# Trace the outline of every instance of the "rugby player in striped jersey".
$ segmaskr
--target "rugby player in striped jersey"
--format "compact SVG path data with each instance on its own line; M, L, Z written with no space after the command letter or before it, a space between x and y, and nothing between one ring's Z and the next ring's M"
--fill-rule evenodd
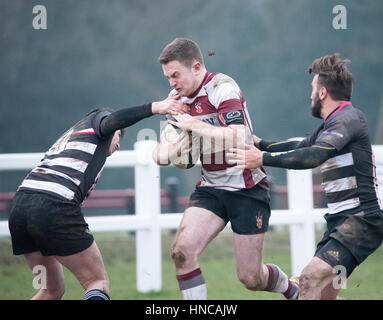
M76 277L85 290L85 300L109 300L109 282L102 257L81 211L81 204L94 187L102 171L107 157L119 149L119 140L124 129L154 114L177 114L189 110L176 96L161 101L113 111L108 109L94 109L62 135L45 154L42 160L25 178L16 192L9 220L13 251L15 255L24 255L29 266L33 271L35 266L45 266L46 287L42 287L32 299L60 299L64 293L64 275L62 265L68 268Z
M342 60L338 53L330 56L324 56L314 60L308 71L315 74L312 81L311 108L313 116L323 119L323 123L311 136L301 140L294 139L278 142L267 141L254 136L255 145L261 150L249 145L243 150L234 147L227 155L228 162L243 168L256 168L262 165L292 169L305 169L319 167L322 175L323 185L328 205L328 212L325 216L327 228L322 240L318 243L315 256L302 272L300 278L299 299L336 299L340 289L335 278L343 280L350 276L354 269L360 264L381 245L383 237L383 217L382 206L377 191L377 182L373 152L366 118L361 110L353 106L350 100L352 92L354 79L347 67L348 60ZM341 274L334 272L339 270Z

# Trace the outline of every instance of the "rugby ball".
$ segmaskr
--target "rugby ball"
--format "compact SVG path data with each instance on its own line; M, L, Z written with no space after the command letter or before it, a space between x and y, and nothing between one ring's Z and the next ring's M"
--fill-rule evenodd
M172 164L181 169L189 169L193 167L197 162L199 158L200 154L200 138L194 135L190 132L184 131L172 125L168 123L164 129L164 135L165 139L169 142L173 142L184 132L189 136L189 147L192 147L191 151L190 151L179 156L171 157L170 161ZM188 146L184 146L185 148Z

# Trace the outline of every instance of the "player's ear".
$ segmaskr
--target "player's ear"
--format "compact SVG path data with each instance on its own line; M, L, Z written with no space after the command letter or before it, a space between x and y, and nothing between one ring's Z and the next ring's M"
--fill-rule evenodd
M192 64L192 70L197 73L200 72L202 67L200 62L196 60L194 60Z
M324 100L326 97L328 93L326 88L325 87L321 87L319 90L319 98L320 100Z

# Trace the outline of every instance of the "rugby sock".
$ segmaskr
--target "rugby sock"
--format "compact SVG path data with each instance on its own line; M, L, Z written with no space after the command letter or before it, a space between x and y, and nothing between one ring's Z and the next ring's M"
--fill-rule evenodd
M292 300L296 300L298 297L299 289L296 283L291 281L288 277L277 265L271 264L267 264L266 266L268 270L269 274L268 282L265 291L275 292L279 292L283 294L286 299Z
M178 275L176 276L179 283L179 287L181 291L184 300L207 300L207 290L204 278L203 277L200 268L198 268L188 273L183 275Z
M85 293L84 300L110 300L109 295L104 292L100 290L96 289L93 289Z

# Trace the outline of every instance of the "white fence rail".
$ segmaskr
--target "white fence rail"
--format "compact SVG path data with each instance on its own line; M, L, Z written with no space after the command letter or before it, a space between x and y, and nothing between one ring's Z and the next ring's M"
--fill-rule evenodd
M107 160L106 167L135 167L135 195L136 215L123 215L92 217L85 217L91 232L131 230L136 230L136 260L137 288L138 292L160 291L162 287L161 252L161 229L177 228L182 218L182 213L161 214L160 197L160 168L152 161L151 153L156 144L156 141L140 141L135 144L133 151L118 151ZM323 215L327 209L313 209L312 177L311 170L288 170L287 173L289 210L272 210L270 225L288 225L290 230L292 275L298 276L303 268L312 259L315 249L315 242L314 227L316 223L324 223ZM9 170L20 170L31 169L39 162L43 155L42 153L29 153L27 154L0 154L0 171ZM378 180L383 184L383 146L373 146L376 157ZM8 221L0 221L0 236L9 236Z

